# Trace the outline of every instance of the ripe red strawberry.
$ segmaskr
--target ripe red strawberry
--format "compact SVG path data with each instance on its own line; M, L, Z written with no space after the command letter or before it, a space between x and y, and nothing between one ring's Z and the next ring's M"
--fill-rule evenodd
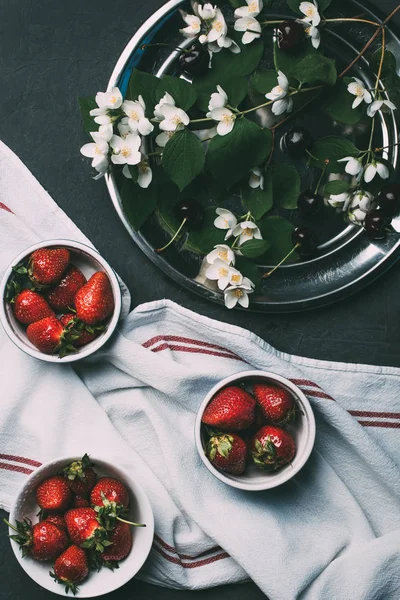
M45 520L52 523L61 529L65 531L67 531L65 520L63 515L58 513L48 513L44 512L45 517L40 520Z
M73 342L73 346L80 347L86 345L92 341L105 329L105 325L99 325L91 326L87 325L78 319L75 314L69 313L71 314L66 314L60 317L60 321L66 330L72 332L76 337Z
M74 508L81 508L90 507L90 504L88 499L81 496L74 496L73 500L72 505Z
M86 277L83 274L76 266L71 264L62 278L50 292L47 297L50 305L53 308L58 312L64 312L74 308L74 299L77 292L87 281Z
M86 454L81 458L83 459L72 462L63 469L63 473L68 486L73 493L77 496L84 498L88 497L91 491L95 485L97 480L97 475L93 468L93 466L87 454Z
M69 590L75 595L78 590L77 584L83 581L87 577L89 572L88 563L85 551L81 548L75 545L71 545L57 558L54 564L54 573L50 571L50 576L56 580L60 584L65 585L65 591L68 595Z
M49 285L58 281L62 276L68 267L70 260L70 252L65 248L42 248L33 252L29 260L29 272L33 281L38 284L43 285Z
M88 325L94 325L104 320L111 315L114 309L114 298L110 282L107 276L104 272L96 272L82 288L77 293L75 297L75 305L78 318Z
M110 502L114 502L126 508L129 506L129 494L128 490L123 483L116 479L108 477L105 477L100 479L93 489L90 498L92 506L103 506L103 497Z
M231 386L222 390L216 394L206 408L203 414L202 421L205 424L226 431L237 431L245 429L251 425L254 419L256 402L253 397L241 388L236 386Z
M244 440L236 434L232 433L218 435L211 437L207 445L206 454L212 464L218 469L225 472L237 475L241 474L245 471L247 452L247 446Z
M295 403L292 395L285 389L276 385L260 383L254 385L253 392L266 420L271 423L278 425L285 425L289 423L294 419L295 413Z
M84 508L73 508L66 512L65 519L69 535L73 543L81 547L88 548L93 548L101 552L105 549L102 543L106 538L106 532L97 519L97 515L94 509L82 507Z
M72 494L64 477L60 476L54 476L43 481L36 489L36 501L40 508L45 511L53 511L60 512L66 510L72 500Z
M257 467L264 470L273 471L278 469L292 461L296 453L296 449L294 441L291 435L285 430L279 427L267 425L260 429L255 435L252 440L251 447L252 458Z
M114 529L111 534L110 539L111 545L107 546L101 555L104 561L119 561L125 558L131 550L132 546L132 533L131 526L126 523L118 521L116 524Z
M69 333L55 316L50 316L29 325L26 332L28 338L34 346L42 352L48 354L52 354L58 351L60 358L71 352L75 352L76 350L73 345L75 335Z
M21 522L17 521L15 526L4 519L5 523L17 533L9 536L19 544L22 551L23 558L28 555L36 560L43 561L55 559L68 545L67 533L54 524L45 520L33 525L29 519L25 519Z
M55 316L53 311L45 299L39 293L29 290L23 290L15 297L13 309L14 314L17 320L26 325L30 324L50 316Z

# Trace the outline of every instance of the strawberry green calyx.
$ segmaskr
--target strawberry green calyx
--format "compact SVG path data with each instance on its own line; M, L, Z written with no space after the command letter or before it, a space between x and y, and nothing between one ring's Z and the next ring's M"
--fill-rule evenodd
M98 521L106 531L113 531L116 525L117 520L131 525L137 527L146 527L146 524L141 524L127 520L123 517L127 516L128 510L123 505L107 499L102 492L101 495L103 506L95 506L94 509L96 512Z
M71 593L75 596L78 591L79 591L79 587L74 582L66 580L56 576L53 572L50 571L49 574L55 581L55 582L65 586L65 593L68 594L71 590Z
M27 290L35 291L37 288L30 278L29 279L28 270L24 263L20 263L12 268L12 274L7 284L5 297L7 301L12 304L16 301L14 300L23 289L29 289Z
M81 547L85 549L90 549L96 552L102 553L104 549L112 544L108 539L108 533L103 526L96 529L91 537L81 544Z
M255 440L254 445L254 449L252 453L252 457L254 462L257 467L262 469L271 471L275 470L277 466L276 459L276 449L269 437L265 439L263 445L259 440Z
M87 469L95 465L91 462L89 456L85 453L81 460L75 461L71 463L64 468L62 472L69 480L81 479L85 479L85 474Z
M217 454L217 453L227 459L229 458L229 455L232 449L232 446L234 439L231 435L227 434L222 434L215 436L211 437L208 443L207 448L207 454L210 460L214 460Z
M9 535L9 537L19 544L22 554L23 559L29 554L29 550L33 544L32 523L30 519L26 518L21 522L16 520L16 526L13 525L8 521L4 518L3 520L6 525L17 533L13 535Z

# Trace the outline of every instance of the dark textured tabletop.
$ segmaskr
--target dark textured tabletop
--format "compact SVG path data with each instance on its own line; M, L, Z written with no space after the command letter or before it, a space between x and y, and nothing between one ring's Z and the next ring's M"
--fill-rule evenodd
M300 314L270 315L227 310L190 294L165 277L136 247L116 215L104 184L91 179L88 161L79 154L79 147L87 141L82 131L76 97L80 95L90 95L105 88L114 64L131 36L153 11L163 4L162 0L69 0L0 0L0 138L19 156L53 198L91 240L129 286L134 305L166 297L204 315L248 328L282 351L322 359L400 366L400 263L362 292L330 307ZM195 598L209 600L239 599L258 600L265 597L254 584L232 585L198 592L167 590L133 580L119 591L107 596L111 600L138 598L166 600ZM55 598L34 583L23 571L13 557L4 526L0 524L0 600ZM397 5L397 0L374 0L374 4L387 14ZM400 26L400 17L394 22Z

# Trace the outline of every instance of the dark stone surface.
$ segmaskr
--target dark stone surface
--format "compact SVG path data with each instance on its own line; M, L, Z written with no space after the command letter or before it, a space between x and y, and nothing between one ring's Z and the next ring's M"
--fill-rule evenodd
M133 243L118 218L109 199L104 184L91 180L87 161L80 156L79 148L87 140L82 132L76 98L80 95L89 95L104 89L116 60L132 35L153 11L163 4L163 0L70 0L66 2L51 0L0 0L0 24L1 42L0 65L0 138L14 150L56 201L93 242L129 285L134 305L151 300L167 297L193 310L217 319L249 328L282 351L323 359L371 363L398 366L400 355L399 285L400 281L400 264L366 290L340 303L309 313L285 315L264 315L245 312L231 312L196 297L179 288L146 259ZM178 597L182 600L193 598L212 600L235 599L258 600L265 597L253 584L231 586L198 592L166 590L133 580L122 589L107 597L115 599L139 598L169 600ZM6 536L5 527L0 524L0 600L43 599L54 597L31 581L14 559ZM386 14L396 6L395 0L375 0L375 4Z

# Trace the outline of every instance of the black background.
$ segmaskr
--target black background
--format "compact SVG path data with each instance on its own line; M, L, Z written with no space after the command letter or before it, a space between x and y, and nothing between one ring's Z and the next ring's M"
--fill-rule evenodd
M164 1L157 0L0 0L0 138L20 157L54 199L91 240L127 283L132 295L133 307L144 302L166 297L204 315L248 328L282 351L321 359L398 366L400 354L400 304L399 299L400 263L368 288L346 300L316 311L289 315L266 315L227 310L190 294L165 277L136 247L118 219L103 183L91 180L89 161L80 155L79 149L87 140L82 131L76 97L105 89L116 60L135 31ZM254 584L233 585L198 592L167 590L133 580L119 591L107 596L111 600L134 598L169 600L194 598L212 600L238 599L259 600L266 597ZM55 597L31 581L15 560L6 536L6 527L0 524L0 599L44 599ZM388 13L398 4L393 0L373 0L383 12Z

